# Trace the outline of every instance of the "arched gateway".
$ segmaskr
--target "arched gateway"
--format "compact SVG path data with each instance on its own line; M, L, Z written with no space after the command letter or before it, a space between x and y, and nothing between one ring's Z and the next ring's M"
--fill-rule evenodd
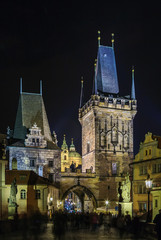
M88 176L83 174L79 174L73 173L67 174L63 173L61 177L60 197L62 208L69 208L68 204L71 203L74 205L75 210L83 212L91 212L97 209L98 206L95 188L92 189L95 177L95 175L93 174L88 174Z
M61 200L64 201L69 194L73 193L78 197L81 204L81 211L84 212L84 210L89 211L97 208L97 201L94 195L87 187L80 185L75 185L71 187L62 195L62 196Z

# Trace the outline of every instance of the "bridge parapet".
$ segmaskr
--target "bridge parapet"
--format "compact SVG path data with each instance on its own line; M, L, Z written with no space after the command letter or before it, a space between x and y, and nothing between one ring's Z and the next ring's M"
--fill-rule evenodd
M64 172L62 173L61 174L61 178L65 177L78 178L78 177L83 178L95 178L96 176L96 174L94 173L82 173L68 172Z

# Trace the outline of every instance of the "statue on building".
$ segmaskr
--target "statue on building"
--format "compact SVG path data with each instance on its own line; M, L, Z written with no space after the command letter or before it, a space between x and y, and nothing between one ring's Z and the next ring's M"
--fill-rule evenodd
M57 136L55 131L53 131L52 137L54 144L58 145L56 144L58 144Z
M123 201L122 194L122 189L121 182L119 182L118 193L119 202L122 202Z
M17 206L16 199L16 195L18 191L17 190L16 179L15 177L12 183L11 182L10 192L9 203L10 205L14 205Z
M76 165L72 160L72 164L70 166L71 172L75 172L76 166Z
M18 206L16 200L16 195L18 191L17 192L16 178L14 178L13 182L11 184L10 191L10 195L8 201L9 199L8 203L9 201L8 210L8 219L12 219L12 220L16 218L17 214L17 210Z
M123 202L130 202L130 198L131 184L129 177L129 176L128 172L127 175L125 177L125 181L122 182L122 187L121 185L122 193Z

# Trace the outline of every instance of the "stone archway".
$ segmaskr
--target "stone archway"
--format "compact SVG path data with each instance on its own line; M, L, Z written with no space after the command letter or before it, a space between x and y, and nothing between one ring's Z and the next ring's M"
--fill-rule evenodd
M97 201L94 195L88 188L84 186L79 184L80 185L75 185L69 188L62 194L61 201L64 201L68 194L72 192L77 195L81 202L82 206L82 212L87 211L87 202L91 202L89 203L93 204L93 209L96 209L98 207L97 202Z

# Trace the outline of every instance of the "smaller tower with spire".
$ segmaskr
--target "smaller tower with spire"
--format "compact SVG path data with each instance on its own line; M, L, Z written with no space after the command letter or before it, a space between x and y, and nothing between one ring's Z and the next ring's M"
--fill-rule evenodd
M67 168L71 167L70 166L69 159L69 153L68 146L66 142L66 136L64 133L63 143L61 147L62 152L61 153L61 172L65 172Z
M136 100L135 93L135 89L134 76L134 66L132 66L132 81L131 94L131 98L132 100Z
M83 102L83 77L81 77L81 88L80 101L80 106L79 106L81 109Z

